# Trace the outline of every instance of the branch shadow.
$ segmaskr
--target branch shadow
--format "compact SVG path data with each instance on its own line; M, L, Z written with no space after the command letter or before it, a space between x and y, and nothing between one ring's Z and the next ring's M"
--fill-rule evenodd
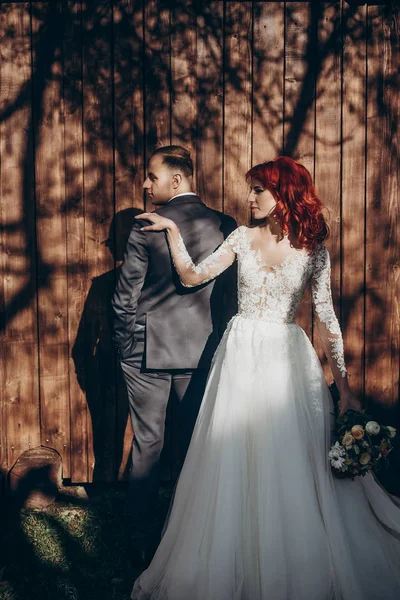
M205 124L220 122L225 90L231 89L241 97L248 96L248 64L239 64L236 69L226 69L227 40L221 34L223 27L212 2L164 2L103 1L93 4L66 0L39 8L32 2L30 18L36 25L32 38L33 70L20 87L0 104L0 123L5 123L22 110L30 112L21 162L22 191L20 219L3 219L0 224L1 241L7 253L24 256L26 263L22 274L17 261L7 263L5 276L27 279L7 300L1 326L3 332L28 306L35 311L38 291L50 289L61 269L56 259L45 261L35 230L48 215L45 206L35 210L34 199L38 194L35 171L37 155L43 143L43 121L47 118L44 101L46 91L51 83L59 80L65 119L82 120L79 134L65 130L63 151L68 182L65 199L58 208L69 224L78 216L85 221L79 239L82 254L69 256L68 277L78 274L86 292L72 353L79 384L86 396L94 430L95 480L116 478L121 455L121 430L128 414L126 398L119 396L117 409L115 398L123 388L110 339L110 302L116 275L113 265L120 260L125 236L118 231L109 255L104 246L103 232L120 228L111 220L119 218L119 204L139 205L143 200L135 193L143 169L145 154L171 137L171 120L173 116L175 137L185 142L195 136L195 146L211 142L219 153L223 146L225 129L216 127L211 136ZM285 60L284 52L270 59L261 51L253 51L252 63L255 70L264 64L271 74L270 89L266 90L258 80L253 81L252 100L253 119L261 126L258 134L279 150L272 136L278 129L286 128L285 153L295 155L316 99L317 82L320 95L330 95L320 78L329 57L342 55L344 37L351 41L354 54L352 77L357 77L357 52L381 41L370 36L363 21L357 18L357 2L345 3L341 15L317 46L317 38L324 26L324 3L310 2L309 7L309 27L303 56L305 68L294 109L290 118L278 109L272 90L280 90L283 84L278 66ZM175 56L193 56L193 41L189 34L193 29L206 48L210 65L191 63L179 82L179 94L193 100L197 111L193 134L193 117L178 109L172 116L177 100L171 76L171 39L175 44ZM379 115L391 115L391 132L383 138L376 132L376 137L386 150L393 147L398 133L398 116L395 103L399 88L398 77L381 73L369 84L378 88L376 107ZM385 332L385 302L379 290L368 291L368 301L376 308L377 334ZM391 28L393 46L398 42L398 14L395 3L389 3L383 17ZM366 289L360 286L353 298L345 298L344 331L350 327L354 308ZM2 28L2 42L12 43L18 63L18 50L27 40L17 38L13 28ZM286 5L285 20L294 47L296 41L295 14ZM227 148L223 161L240 164L234 149ZM329 146L335 143L316 132L318 141ZM254 3L252 19L258 19L261 3ZM53 164L50 160L45 173L51 183ZM383 225L389 239L393 225L387 220ZM14 153L12 145L3 144L1 153ZM379 360L372 346L368 364ZM75 31L71 47L66 50L66 40ZM382 194L378 184L375 193L378 204ZM83 156L77 157L75 150L80 143ZM73 234L70 230L66 245L72 245ZM96 267L99 276L87 282ZM385 85L390 86L392 94L385 94ZM390 351L394 357L399 349L394 347ZM365 114L355 115L363 122ZM11 4L3 12L14 10Z

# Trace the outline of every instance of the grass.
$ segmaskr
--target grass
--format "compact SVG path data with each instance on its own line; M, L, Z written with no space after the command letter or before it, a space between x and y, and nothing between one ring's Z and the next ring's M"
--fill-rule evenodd
M55 503L41 511L23 509L9 502L0 507L0 600L129 600L133 582L140 572L130 561L127 532L128 518L126 487L122 484L111 486L86 486L87 494L80 498L77 492L85 488L63 487ZM400 464L396 464L397 468L395 472L382 473L380 478L389 491L400 497ZM158 515L161 524L164 520L171 494L171 486L164 486L160 492ZM400 451L393 452L393 458L400 457Z
M127 511L126 490L123 486L105 488L100 492L91 493L88 499L83 500L72 495L73 488L64 488L56 502L42 511L20 509L9 504L2 508L1 514L4 520L1 527L0 550L0 600L101 600L128 600L134 580L140 572L130 563L127 534L128 515ZM162 489L160 513L162 518L166 511L170 492L166 489Z

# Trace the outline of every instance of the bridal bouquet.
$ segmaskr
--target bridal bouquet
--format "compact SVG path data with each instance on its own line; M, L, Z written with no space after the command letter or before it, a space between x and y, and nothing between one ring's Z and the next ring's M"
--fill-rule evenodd
M333 473L339 477L348 477L354 480L357 475L363 476L371 470L377 471L386 464L388 455L393 448L391 440L395 437L396 431L395 427L380 425L366 414L353 410L348 410L336 420L336 442L332 445L328 455Z

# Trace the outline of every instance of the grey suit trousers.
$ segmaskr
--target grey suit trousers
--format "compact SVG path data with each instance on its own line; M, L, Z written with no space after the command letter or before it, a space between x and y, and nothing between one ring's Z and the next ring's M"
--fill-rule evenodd
M159 537L159 525L156 518L156 510L160 481L160 457L164 442L166 412L171 391L174 391L178 400L177 421L174 433L177 437L180 466L183 464L205 388L208 369L198 369L191 371L147 371L143 363L144 343L141 339L136 344L133 354L120 362L128 392L130 413L134 435L129 487L129 502L131 514L131 536L132 542L142 546L153 545Z

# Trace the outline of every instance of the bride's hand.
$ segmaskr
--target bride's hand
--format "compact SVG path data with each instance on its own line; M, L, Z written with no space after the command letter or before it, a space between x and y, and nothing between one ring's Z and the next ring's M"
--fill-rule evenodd
M352 410L360 412L364 412L363 411L360 401L354 396L350 393L341 395L340 400L340 407L339 416L343 415L347 410Z
M135 216L135 219L142 220L147 220L152 224L141 228L141 230L146 231L154 231L171 230L177 227L174 221L170 219L164 217L154 212L150 213L146 212Z

